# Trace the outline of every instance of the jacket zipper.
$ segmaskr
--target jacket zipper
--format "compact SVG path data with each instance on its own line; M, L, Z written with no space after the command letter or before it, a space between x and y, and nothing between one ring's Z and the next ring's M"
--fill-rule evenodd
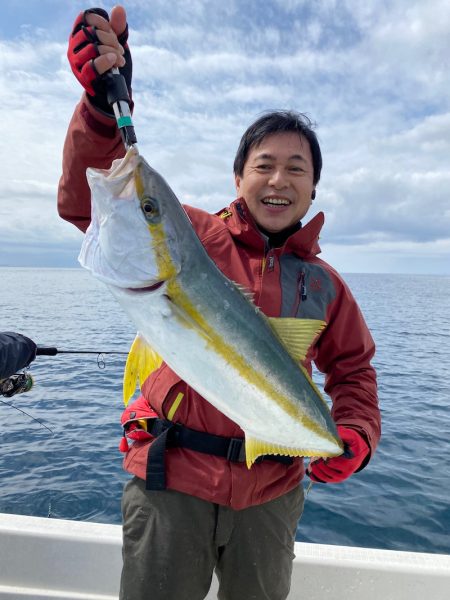
M262 284L263 278L265 271L269 272L273 272L275 265L275 258L272 248L271 250L266 244L265 247L264 252L261 263L260 286L260 294L262 290Z
M303 269L298 275L296 289L296 297L295 299L292 313L292 317L296 317L298 313L301 303L307 300L306 281L306 275Z

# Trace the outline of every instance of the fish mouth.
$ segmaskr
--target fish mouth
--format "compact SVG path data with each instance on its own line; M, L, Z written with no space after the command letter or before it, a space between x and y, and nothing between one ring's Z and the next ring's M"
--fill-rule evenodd
M164 283L164 279L151 285L143 287L135 288L129 288L131 287L126 288L128 292L140 294L138 293L144 293L153 292L160 288Z

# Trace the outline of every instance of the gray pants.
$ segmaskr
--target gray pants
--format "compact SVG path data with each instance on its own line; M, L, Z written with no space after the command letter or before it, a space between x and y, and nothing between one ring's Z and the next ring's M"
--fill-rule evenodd
M289 593L296 527L303 508L303 490L300 486L281 497L263 504L238 511L172 490L158 491L147 491L142 480L135 478L126 484L122 501L123 517L123 565L120 600L204 600L209 590L214 569L219 581L218 600L284 600Z

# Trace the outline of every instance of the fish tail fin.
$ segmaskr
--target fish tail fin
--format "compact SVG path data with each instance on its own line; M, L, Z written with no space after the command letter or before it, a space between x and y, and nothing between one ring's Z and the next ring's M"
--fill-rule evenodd
M162 358L151 348L143 337L138 333L135 338L130 349L127 359L123 379L123 400L126 407L130 399L133 395L136 389L139 380L140 389L149 375L154 371L159 368L162 363Z
M246 435L245 440L246 463L249 470L258 457L266 455L278 455L296 457L328 457L340 455L342 450L330 453L311 450L307 448L301 449L274 444L253 438Z

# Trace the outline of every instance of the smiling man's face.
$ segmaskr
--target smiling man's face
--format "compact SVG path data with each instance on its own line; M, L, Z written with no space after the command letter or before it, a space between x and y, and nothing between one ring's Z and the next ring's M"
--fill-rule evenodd
M305 138L294 132L283 132L269 135L257 146L253 147L250 151L241 176L235 175L236 188L238 197L243 197L254 219L259 226L270 233L280 232L301 220L307 212L311 204L311 198L314 187L313 179L314 173L312 157L309 143Z

